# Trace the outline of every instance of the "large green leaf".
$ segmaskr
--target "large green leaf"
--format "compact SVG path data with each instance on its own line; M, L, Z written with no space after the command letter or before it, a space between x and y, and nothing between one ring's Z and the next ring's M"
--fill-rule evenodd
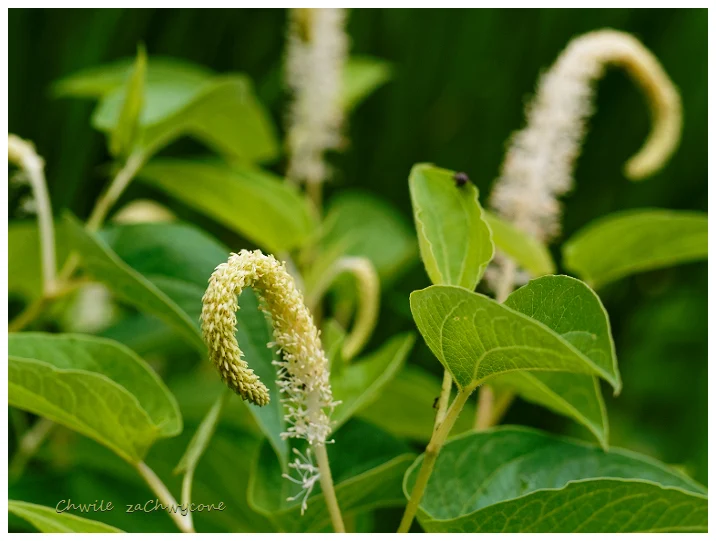
M315 218L305 199L296 188L267 172L252 168L174 159L152 160L140 172L141 180L167 193L240 234L271 252L281 252L302 246L313 232L316 225Z
M459 388L474 389L488 378L516 370L557 371L597 375L608 381L618 393L621 383L615 361L607 316L596 295L587 288L576 287L579 281L565 277L545 277L534 281L513 293L504 305L484 296L456 286L433 286L412 293L410 299L413 317L428 346L448 371ZM534 315L540 319L533 319L509 307L544 295L550 297ZM578 315L573 320L560 320L562 313L570 309L571 303L576 303ZM555 330L545 325L548 320Z
M349 418L378 398L384 391L386 387L396 376L404 364L407 356L414 343L414 334L408 333L392 338L378 350L360 359L356 360L340 371L333 370L331 383L335 400L342 402L334 410L333 420L336 429L346 422Z
M496 247L504 252L517 263L536 277L554 273L556 268L548 248L534 237L520 230L510 223L487 211L483 211L483 217L488 224L492 232L492 238Z
M415 456L406 445L396 440L376 427L364 422L352 420L334 434L335 443L327 446L328 454L338 502L343 515L348 516L377 508L399 506L405 503L400 487L404 473ZM308 501L308 508L303 516L300 511L301 501L287 501L288 497L295 496L299 489L296 484L282 478L282 467L269 447L264 445L253 468L249 486L249 506L271 519L279 531L290 532L318 532L330 525L330 519L320 487L316 486Z
M84 69L55 82L52 88L53 94L58 97L101 98L123 86L129 78L135 60L131 58L127 58L99 66ZM174 58L153 55L147 59L146 82L149 88L159 85L165 85L173 90L182 88L191 89L197 89L213 75L211 71L202 66ZM184 103L185 99L178 99L173 92L167 92L164 104L157 102L155 106L169 109L169 103L178 104ZM155 107L151 105L142 112L145 124L149 118L156 118Z
M418 515L421 524L428 532L622 532L707 531L707 502L705 490L692 480L652 459L628 451L615 449L607 453L597 447L520 427L501 427L486 432L469 433L449 441L442 450L426 489ZM422 460L421 456L405 475L405 494L410 492Z
M494 246L490 228L484 220L476 186L470 182L456 181L456 173L427 164L418 164L412 168L409 179L411 198L421 254L428 275L434 284L461 286L471 290L475 288L494 254Z
M119 298L143 311L155 315L180 332L201 354L206 350L201 336L197 320L193 319L184 311L167 294L121 259L102 239L99 235L88 231L70 214L65 214L65 222L70 244L80 255L84 269L97 280L102 282Z
M139 131L140 116L144 102L144 90L147 60L145 49L141 44L137 53L137 57L122 94L122 99L116 122L109 135L109 150L115 156L121 155L128 156L131 150Z
M59 514L55 509L26 502L10 500L8 504L8 511L30 523L43 533L122 533L122 531L112 526L96 521L64 512Z
M140 119L142 132L139 145L146 154L152 154L176 138L185 135L195 138L219 153L248 163L263 162L274 158L279 151L274 127L267 112L255 97L249 79L242 75L215 76L199 86L182 79L176 83L172 81L147 85L145 96L146 114ZM105 132L112 132L119 121L120 108L125 93L120 89L108 94L100 103L93 116L92 122L95 128Z
M562 415L569 417L586 427L596 438L604 449L608 448L609 430L608 417L598 380L595 376L562 372L539 372L517 371L496 377L489 384L497 389L515 392L524 399L532 403L540 405Z
M567 276L546 276L532 281L516 291L505 301L505 305L542 323L563 337L588 357L601 366L611 366L613 373L618 374L616 355L607 314L597 295L583 282ZM499 385L508 385L526 399L568 416L587 427L605 448L608 444L608 424L606 412L598 382L595 376L552 372L513 372L496 379Z
M376 89L382 85L390 79L391 72L389 63L383 60L366 56L353 56L348 59L344 68L343 77L343 95L342 99L344 108L348 111L353 109Z
M330 200L324 222L321 241L322 254L313 269L326 268L337 258L345 255L366 257L371 261L379 275L383 284L389 283L410 267L417 254L417 248L413 234L396 209L377 197L361 192L344 192ZM306 283L311 282L310 277L306 277Z
M58 335L39 333L12 333L8 338L9 368L9 404L47 418L86 435L107 446L129 462L140 462L156 439L174 436L182 431L182 422L176 401L160 379L145 362L124 346L110 340L80 335Z
M369 421L395 436L426 443L431 437L436 414L435 403L441 392L441 380L415 365L407 364L399 373L384 389L376 400L358 413L358 417ZM475 407L473 402L467 402L464 407L450 434L457 434L469 430L473 427L475 416Z
M707 214L698 212L659 210L637 210L612 214L593 222L572 236L563 248L564 265L594 287L600 287L608 283L632 274L708 258L708 231Z
M163 293L176 310L180 311L192 324L193 331L201 341L200 320L203 294L211 274L216 267L228 258L229 249L195 227L179 223L139 224L111 227L101 233L109 246L115 250L115 256L146 282ZM276 371L272 363L276 358L274 351L266 346L273 341L271 328L264 315L258 308L258 299L252 290L245 290L239 298L240 309L237 315L237 339L248 363L269 389L272 399L269 405L262 407L248 404L249 410L280 456L286 457L288 452L285 441L281 439L280 433L285 431L285 423L276 383ZM201 354L205 355L205 347L202 340Z

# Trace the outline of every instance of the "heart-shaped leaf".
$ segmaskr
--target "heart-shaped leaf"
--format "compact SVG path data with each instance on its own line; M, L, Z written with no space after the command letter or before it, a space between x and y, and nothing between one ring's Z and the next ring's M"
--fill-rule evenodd
M143 360L126 347L110 340L80 335L62 335L39 333L11 333L8 339L9 367L9 404L47 418L88 436L110 448L127 461L134 463L141 461L149 448L157 439L170 437L182 432L182 422L176 401L160 379Z
M484 219L478 196L478 190L470 181L456 173L427 164L418 164L412 168L409 180L411 198L421 254L428 275L433 283L439 285L458 285L473 291L494 254L494 247L491 230Z
M182 333L204 358L206 351L200 328L201 300L210 276L216 266L227 259L229 250L204 232L186 224L175 223L122 225L105 229L99 235L89 233L72 219L77 240L77 247L84 260L86 270L127 303L156 316ZM276 373L274 366L275 354L267 345L272 339L272 331L262 312L258 308L258 300L250 289L242 293L239 302L241 308L237 315L237 339L248 363L268 388L273 399L268 406L260 407L249 404L249 410L279 455L286 457L288 452L286 444L280 437L285 428L284 415L275 381Z
M296 188L267 172L253 168L175 159L152 160L140 172L140 180L167 193L249 239L263 248L273 252L292 250L303 245L316 227L315 218L306 201Z
M594 287L598 287L632 274L708 258L708 223L706 213L668 210L638 210L612 214L593 222L572 236L563 248L564 265Z
M704 489L692 480L652 459L628 451L615 449L608 453L599 448L573 440L558 438L535 430L517 427L501 427L489 431L465 434L449 441L441 451L422 500L418 515L421 525L429 532L619 532L707 531L707 500ZM409 495L422 460L420 456L406 474L404 490Z
M375 352L353 362L339 372L334 371L331 383L335 400L342 402L335 409L332 417L336 430L357 412L378 398L383 392L385 388L395 377L403 365L408 354L414 343L415 337L412 332L394 337Z
M555 265L548 248L534 237L520 230L510 223L487 211L483 211L483 217L490 227L495 247L503 251L520 266L529 271L532 276L537 277L555 272Z
M609 382L618 393L622 384L616 365L607 316L598 298L589 288L578 287L579 281L568 277L543 277L514 292L505 304L501 304L488 297L455 286L433 286L412 293L410 299L413 317L428 346L452 376L457 386L463 389L474 389L488 378L516 370L557 371L597 375ZM535 320L509 307L511 303L521 303L521 299L529 299L544 293L550 296ZM574 321L559 318L573 303L581 310ZM554 330L542 322L549 321Z
M343 515L348 516L358 511L365 511L377 508L399 506L405 504L400 488L401 480L414 455L407 446L376 427L362 421L352 420L334 434L335 443L327 446L328 454L338 502ZM300 488L282 477L282 467L275 455L268 446L264 445L254 466L249 486L249 504L257 511L269 517L281 532L319 532L330 525L330 519L320 487L316 487L308 501L308 508L302 517L300 509L301 501L285 501L289 497L295 496Z
M26 502L11 500L8 503L8 511L13 514L27 521L43 533L122 533L122 531L112 526L96 521L64 512L60 513L55 509Z

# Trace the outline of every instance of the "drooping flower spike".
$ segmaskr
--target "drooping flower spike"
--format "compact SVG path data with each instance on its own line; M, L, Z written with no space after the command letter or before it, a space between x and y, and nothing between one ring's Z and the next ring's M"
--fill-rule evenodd
M571 42L548 71L540 79L535 96L526 111L527 126L513 136L491 197L491 205L503 217L522 230L548 242L559 233L561 209L558 198L572 189L574 164L580 152L588 118L593 111L594 82L603 76L608 65L623 67L644 92L651 109L652 131L640 151L626 163L625 174L635 180L651 175L662 167L674 152L679 142L682 122L681 102L678 91L653 54L631 35L613 30L601 30L582 35Z
M245 399L260 406L268 404L270 399L268 390L245 361L235 336L238 297L246 286L254 288L260 299L260 308L269 318L273 327L274 342L283 360L274 362L278 367L278 383L287 412L286 417L289 427L283 436L307 439L310 445L325 443L331 429L329 412L335 406L329 381L329 365L321 344L319 333L295 283L283 264L270 255L265 255L259 251L242 250L217 267L209 281L209 285L203 298L202 327L204 339L209 348L210 357L226 384Z

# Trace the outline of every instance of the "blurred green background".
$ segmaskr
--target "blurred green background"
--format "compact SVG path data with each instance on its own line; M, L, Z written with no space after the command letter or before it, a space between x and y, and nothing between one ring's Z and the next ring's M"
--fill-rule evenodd
M523 126L523 108L541 70L550 65L572 36L605 26L634 33L658 58L681 91L684 107L684 131L680 148L662 172L642 183L630 183L622 174L622 164L639 148L649 129L648 111L639 92L624 73L611 69L598 88L597 108L575 173L576 189L565 200L564 239L596 217L621 209L644 207L707 210L707 10L579 10L352 10L349 17L351 52L383 58L392 64L393 78L365 101L351 117L347 132L350 143L344 153L332 157L337 176L327 190L327 199L344 189L364 189L392 203L411 224L407 177L413 163L429 161L446 168L467 172L486 197L499 168L509 133ZM47 163L47 177L55 211L66 208L85 218L106 181L108 157L103 136L88 125L94 102L53 99L48 89L53 81L77 70L134 55L138 41L145 42L149 54L174 56L207 66L218 72L241 71L253 78L260 99L269 107L278 126L282 124L286 102L281 80L286 14L284 10L194 10L162 9L130 10L11 10L9 14L9 131L34 141ZM682 467L703 484L707 479L707 265L699 263L644 274L622 280L600 292L611 319L625 389L619 397L607 396L612 445L633 449ZM372 344L379 344L395 332L413 328L408 306L408 293L429 283L421 266L416 263L401 281L385 292L380 325ZM556 432L584 435L572 421L518 400L504 422L528 424ZM441 368L421 341L409 360L438 374ZM135 182L121 201L141 196L167 200ZM177 155L194 154L201 148L182 140L163 152ZM181 208L179 215L196 222L201 219ZM228 232L200 223L226 240ZM285 166L280 161L271 167L280 173ZM11 202L10 219L20 213Z

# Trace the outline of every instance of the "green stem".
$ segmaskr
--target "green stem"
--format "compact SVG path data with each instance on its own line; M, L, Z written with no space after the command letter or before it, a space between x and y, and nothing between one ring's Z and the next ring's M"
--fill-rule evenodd
M120 197L136 174L143 165L146 158L145 154L140 151L134 151L127 159L124 165L114 178L106 191L97 202L87 222L86 226L89 231L95 231L100 228L110 210Z
M319 479L334 530L337 533L345 533L345 528L343 520L336 496L327 454L325 445L313 445L313 448L316 458L320 476Z
M423 460L397 533L407 533L411 527L441 449L465 404L472 393L472 389L461 389L448 410L443 421L434 432L423 456Z
M435 431L439 425L443 423L448 408L452 384L452 379L450 373L446 370L444 370L443 380L442 384L441 393L438 400L438 406L433 431Z
M53 421L45 418L40 418L23 436L19 443L18 449L10 462L8 469L8 476L10 480L16 480L20 478L27 464L34 455L56 425Z
M190 518L184 516L179 512L180 508L173 496L161 480L151 468L143 462L139 462L135 466L139 473L166 509L169 515L181 531L187 533L195 533Z

